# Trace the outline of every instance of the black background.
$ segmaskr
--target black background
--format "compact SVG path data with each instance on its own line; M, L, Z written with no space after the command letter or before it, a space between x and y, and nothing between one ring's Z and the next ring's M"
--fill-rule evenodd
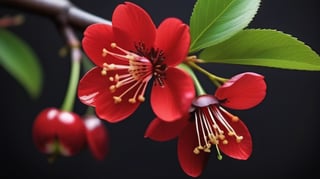
M175 140L163 143L151 141L143 138L145 129L154 116L150 111L149 103L145 102L131 117L124 121L116 124L104 123L110 132L110 152L104 161L96 161L87 149L74 157L60 158L53 164L48 164L46 157L37 151L32 142L31 131L34 118L44 107L61 107L69 77L69 58L63 58L58 55L59 49L63 46L64 42L53 23L49 19L29 13L24 13L26 21L22 26L9 28L13 32L17 34L32 47L40 59L44 72L44 85L42 94L38 99L32 100L17 82L1 67L0 72L1 78L0 149L1 161L0 176L7 178L23 177L46 178L174 178L190 178L180 169L177 159ZM246 71L253 71L264 75L268 86L268 90L266 98L260 105L250 110L234 112L246 123L251 132L253 139L253 154L247 161L239 161L224 156L223 161L218 161L213 152L206 168L200 178L236 177L240 178L247 177L265 178L278 177L300 178L311 175L319 175L316 166L319 159L319 110L320 72L300 71L230 65L210 65L205 68L220 76L227 77ZM289 0L263 0L258 12L248 28L267 28L276 29L292 35L304 42L319 54L320 50L319 4L318 0L295 1ZM166 17L175 16L188 23L195 0L181 0L141 1L133 1L149 12L157 25ZM74 4L81 8L99 16L110 19L114 8L123 1L73 0ZM0 15L22 13L21 11L8 8L0 7ZM200 75L201 81L205 86L208 92L214 90L213 85ZM84 106L77 100L75 111L81 115L84 111ZM82 32L78 31L81 39Z

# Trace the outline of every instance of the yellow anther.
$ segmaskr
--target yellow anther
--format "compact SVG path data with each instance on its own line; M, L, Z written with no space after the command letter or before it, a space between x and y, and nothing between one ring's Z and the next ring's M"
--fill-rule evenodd
M199 146L197 147L199 150L203 150L205 148L203 146Z
M218 144L218 141L214 135L210 134L209 137L210 142L213 144Z
M108 53L108 52L104 47L102 50L102 56L105 57Z
M107 69L105 68L104 67L101 71L101 75L104 76L108 75L107 74Z
M140 95L139 94L138 99L140 102L144 102L145 100L144 96Z
M234 132L230 131L228 132L228 136L234 136Z
M118 88L123 84L121 82L117 82L115 86L117 88Z
M126 58L129 60L131 61L129 63L135 59L135 57L129 54L125 56L127 57Z
M233 121L231 122L235 122L239 121L239 118L237 116L233 116L231 120Z
M222 144L223 143L224 144L228 144L228 140L223 140Z
M119 81L119 75L117 73L114 78L115 78L115 81Z
M114 77L109 77L110 82L111 81L114 81Z
M194 154L198 155L200 152L201 151L197 148L199 147L195 147L193 151Z
M127 100L129 101L128 102L132 104L136 103L136 99L135 98L131 98Z
M117 44L116 43L112 43L109 45L113 48L117 47Z
M110 70L116 69L115 68L115 64L111 64L106 67Z
M211 152L210 148L206 148L205 147L204 152L210 153Z
M221 140L224 140L225 139L225 135L221 134L217 137Z
M122 101L121 97L115 96L113 96L114 102L116 104L120 103Z
M116 86L115 85L111 85L109 88L109 89L112 93L116 91Z
M236 139L236 140L239 144L243 139L243 136L237 136Z

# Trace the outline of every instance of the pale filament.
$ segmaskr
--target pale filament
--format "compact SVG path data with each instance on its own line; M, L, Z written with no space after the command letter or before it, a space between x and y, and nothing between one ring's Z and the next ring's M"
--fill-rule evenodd
M215 119L217 117L212 113L214 112L210 110L210 107L207 107L207 110L210 117L212 123L213 123L212 127L213 126L215 132L214 137L214 139L216 139L215 141L218 145L219 141L218 139L219 139L224 143L222 144L227 144L228 142L229 141L225 140L225 137L224 132L220 127Z
M104 48L102 50L102 56L105 57L108 55L115 57L120 60L128 64L110 64L104 63L102 68L101 75L107 75L107 72L112 70L125 72L127 73L119 75L118 73L113 76L109 76L109 80L116 83L112 85L109 88L111 92L115 92L119 88L126 85L131 84L124 92L117 96L113 96L114 102L119 104L122 100L123 95L124 96L132 90L135 90L133 97L127 99L129 103L135 103L137 98L139 102L144 102L144 95L147 85L148 81L152 78L152 63L146 58L125 50L119 47L115 43L111 43L111 47L119 50L125 54L119 54L111 52Z
M199 151L203 149L201 142L199 129L198 120L198 116L196 112L195 117L195 124L197 136L198 142L198 146L196 147L195 148L193 152L196 154L198 154L201 152Z
M202 150L205 152L211 152L210 147L211 149L211 145L210 140L212 134L212 130L208 122L204 113L200 112L197 111L195 114L195 122L198 142L198 146L194 148L194 151L192 151L196 154L200 154L200 150ZM202 140L205 143L203 144L202 145ZM200 122L200 126L199 124ZM208 139L209 137L209 141Z
M219 106L215 106L211 105L212 106L206 106L208 107L198 109L195 113L195 124L198 142L198 146L194 148L194 152L195 154L199 154L202 149L205 152L210 152L211 144L216 145L216 148L218 153L218 157L221 157L220 152L218 148L219 140L223 142L221 143L225 145L229 143L228 142L225 137L225 132L230 136L234 136L235 137L237 142L241 142L243 138L243 136L241 136L237 135L235 131L230 124L229 124L221 113L220 109L224 111L221 112L226 112L224 109ZM229 113L225 113L228 115L232 115L232 116L229 117L237 117ZM222 130L222 125L227 131Z
M219 105L219 109L216 107L212 107L212 111L213 110L216 117L221 123L228 131L228 135L231 136L235 136L237 142L241 142L241 141L243 138L243 136L241 136L237 135L235 131L232 127L225 119L223 116L220 111L221 109L225 112L227 111L225 110L220 106ZM236 117L231 114L227 112L227 115L231 115L231 117Z

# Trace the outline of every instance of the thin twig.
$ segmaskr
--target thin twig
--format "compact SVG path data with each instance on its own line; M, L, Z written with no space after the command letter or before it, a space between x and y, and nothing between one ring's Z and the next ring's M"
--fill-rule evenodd
M0 5L25 11L33 13L51 18L55 21L59 21L58 24L67 24L73 27L81 30L85 29L89 25L95 23L103 23L111 25L111 21L102 18L85 11L77 7L68 0L0 0Z

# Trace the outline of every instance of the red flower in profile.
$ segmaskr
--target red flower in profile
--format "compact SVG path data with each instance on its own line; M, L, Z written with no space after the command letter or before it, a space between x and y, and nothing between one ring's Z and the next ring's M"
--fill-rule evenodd
M151 80L153 81L151 93L151 105L153 110L156 115L167 121L171 121L181 117L188 109L195 94L192 78L187 73L176 67L179 64L186 58L189 49L190 41L189 27L177 18L167 18L156 28L149 15L140 7L132 3L127 2L116 7L112 17L112 26L104 24L95 24L91 25L85 30L82 44L85 52L96 66L85 74L79 83L78 92L79 99L85 104L96 108L96 112L99 117L110 122L119 122L132 114L145 99L146 88Z
M80 116L74 113L62 111L58 109L54 108L48 108L39 113L34 122L32 132L33 136L33 140L38 150L46 154L53 155L53 156L59 154L63 156L72 156L76 154L81 151L84 147L86 143L86 132L84 124Z
M191 112L179 120L172 122L166 122L158 118L154 119L149 125L147 130L145 136L157 141L166 141L178 137L178 157L180 165L185 173L193 177L197 177L201 174L207 163L211 149L216 148L218 155L218 159L222 158L220 151L232 158L241 160L245 160L249 158L252 152L252 141L250 133L245 124L237 117L226 111L222 106L238 109L248 109L253 107L260 103L265 98L266 92L266 85L262 75L254 73L242 73L234 77L217 89L215 95L202 95L197 97L192 103Z
M35 144L37 149L43 153L47 154L52 157L48 159L55 159L55 157L59 155L66 156L72 156L78 153L86 147L87 145L91 152L94 157L98 160L104 159L108 151L108 142L109 140L107 131L105 127L97 117L91 116L85 117L83 121L80 116L75 113L65 111L61 111L55 108L48 108L39 113L34 122L32 132L34 144Z

